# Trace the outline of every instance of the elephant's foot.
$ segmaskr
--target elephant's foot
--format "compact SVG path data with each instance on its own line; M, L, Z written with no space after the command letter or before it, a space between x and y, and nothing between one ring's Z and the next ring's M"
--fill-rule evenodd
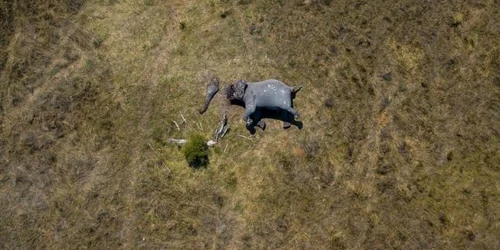
M283 129L287 129L291 127L291 123L289 122L283 122Z
M250 118L249 117L246 121L246 125L248 128L252 126L253 124L253 120Z
M257 124L256 126L260 128L264 131L266 127L266 122L264 120L260 120Z
M299 114L294 108L290 107L287 109L288 112L294 115L294 119L297 120L301 119L300 118L300 115Z

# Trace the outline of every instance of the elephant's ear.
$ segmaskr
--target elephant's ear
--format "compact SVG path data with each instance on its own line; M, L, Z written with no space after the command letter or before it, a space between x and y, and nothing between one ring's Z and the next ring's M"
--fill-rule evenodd
M236 99L242 100L244 96L245 91L248 86L247 82L243 81L244 80L239 80L236 85L235 92L234 94Z

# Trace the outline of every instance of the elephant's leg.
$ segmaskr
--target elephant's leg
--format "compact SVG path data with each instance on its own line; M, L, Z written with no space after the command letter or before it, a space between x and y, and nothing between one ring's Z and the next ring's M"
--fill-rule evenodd
M281 119L283 122L283 129L287 129L291 127L291 123L290 122L292 119L289 112L284 110L279 113L281 113L280 116L281 114Z
M252 125L254 125L262 129L263 130L265 130L266 124L266 123L263 119L262 121L263 116L262 115L262 110L258 109L256 109L256 110L250 118L251 118L253 123Z
M264 131L266 127L266 122L264 120L260 120L256 125L257 127L262 128L260 129Z
M300 118L300 115L294 108L290 107L289 107L285 110L287 111L294 115L294 119L297 120Z
M246 123L247 128L248 127L252 126L253 120L252 121L251 117L254 113L256 109L256 106L254 105L247 105L246 108L244 116L244 119Z

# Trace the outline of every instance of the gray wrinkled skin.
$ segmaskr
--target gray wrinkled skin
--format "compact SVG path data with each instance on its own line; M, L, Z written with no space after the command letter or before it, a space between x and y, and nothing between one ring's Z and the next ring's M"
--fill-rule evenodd
M252 117L260 112L261 109L278 110L291 113L297 121L299 118L299 114L293 107L292 101L296 94L300 89L300 87L291 87L280 81L272 79L265 81L250 83L241 80L231 85L226 94L229 100L235 100L242 101L245 105L245 110L244 119L248 127L252 125L253 122Z
M207 111L211 101L215 95L216 95L219 90L219 80L217 77L213 77L211 81L207 86L207 89L206 98L204 106L200 111L199 109L199 113L202 114Z

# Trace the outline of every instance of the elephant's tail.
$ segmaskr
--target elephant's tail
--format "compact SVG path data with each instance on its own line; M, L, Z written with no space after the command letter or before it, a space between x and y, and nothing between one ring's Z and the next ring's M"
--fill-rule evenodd
M302 87L303 86L293 86L295 87L291 87L291 96L293 100L296 96L296 93L300 91Z
M215 95L219 90L219 80L217 77L213 77L209 85L207 87L207 92L204 107L200 110L199 111L200 114L202 114L207 111L211 101Z

